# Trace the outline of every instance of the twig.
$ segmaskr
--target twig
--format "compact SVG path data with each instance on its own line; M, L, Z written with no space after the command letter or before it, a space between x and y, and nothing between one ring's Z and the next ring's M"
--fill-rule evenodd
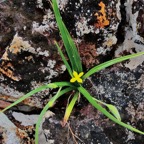
M75 144L78 144L78 141L77 143L76 138L83 143L84 143L79 137L74 134L71 128L69 123L67 123L68 125L68 127L72 135L73 139L75 142Z

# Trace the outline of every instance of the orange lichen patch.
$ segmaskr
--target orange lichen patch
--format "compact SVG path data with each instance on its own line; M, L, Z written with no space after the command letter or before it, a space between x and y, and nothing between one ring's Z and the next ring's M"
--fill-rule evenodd
M98 28L102 28L108 25L109 25L110 21L109 23L109 19L108 21L106 17L105 4L102 2L100 2L99 5L101 8L102 9L98 12L101 14L95 13L95 15L97 18L97 23L94 25Z
M17 98L16 98L12 95L7 95L0 93L0 109L3 108L4 108L9 105L13 102L14 102L19 99ZM35 98L36 100L33 99L33 101L31 97L30 97L26 99L21 102L23 104L21 105L26 105L32 107L43 108L43 107L45 104L43 102L39 101L37 101L39 100ZM22 96L25 94L20 95Z
M5 52L2 57L3 60L10 60L8 56L8 52L9 52L16 55L22 51L23 50L25 50L31 47L29 43L28 42L23 40L22 37L17 36L19 35L15 35L13 40L10 46L7 47Z
M14 69L11 63L9 61L6 65L3 61L1 68L0 66L0 72L7 76L8 77L15 81L19 81L21 78L19 76L15 76L15 75L13 71Z
M12 102L16 101L17 99L10 95L10 96L0 93L0 100Z
M4 109L4 108L8 107L11 103L9 102L5 102L7 101L0 100L0 108Z
M25 131L18 128L16 130L16 136L17 134L18 138L23 139L30 139L28 136L28 135Z

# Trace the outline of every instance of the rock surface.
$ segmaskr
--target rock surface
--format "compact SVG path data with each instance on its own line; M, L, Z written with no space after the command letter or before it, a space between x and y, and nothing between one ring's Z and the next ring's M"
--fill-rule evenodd
M54 44L56 39L65 53L64 47L62 43L51 6L48 0L5 0L0 2L0 108L4 108L29 91L36 88L41 85L55 81L69 80L66 70ZM63 20L77 45L85 71L96 65L120 56L137 52L144 51L143 26L144 4L143 0L79 0L58 0L59 6ZM65 97L60 99L51 110L52 112L48 111L45 116L39 132L40 139L40 143L45 144L72 144L76 143L95 144L144 144L144 136L129 131L113 123L96 110L81 96L80 102L76 106L73 111L68 124L64 127L60 126L63 118L68 96L67 94ZM119 110L123 121L143 131L144 131L144 80L144 55L143 56L109 67L87 79L83 85L93 96L107 103L115 105ZM22 102L22 103L8 111L4 114L0 113L0 143L11 144L19 144L34 143L34 127L40 112L49 99L55 92L47 89Z

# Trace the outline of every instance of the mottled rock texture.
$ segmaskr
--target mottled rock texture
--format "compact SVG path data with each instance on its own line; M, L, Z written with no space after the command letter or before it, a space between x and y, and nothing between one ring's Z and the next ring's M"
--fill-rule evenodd
M54 44L54 40L58 41L64 53L65 51L58 29L50 3L48 0L4 0L0 2L0 106L2 109L23 95L33 89L43 84L58 81L69 80L68 74ZM144 9L144 0L58 0L59 8L61 12L62 18L75 42L78 48L85 71L98 64L123 55L144 51ZM61 126L61 121L63 118L65 108L67 104L67 99L70 93L59 100L51 110L53 112L49 112L45 115L40 132L40 141L44 144L66 144L64 143L72 144L76 143L95 144L144 144L144 136L129 131L113 123L96 110L81 96L80 101L74 109L70 119L69 124L64 127ZM109 67L87 79L83 85L93 96L107 103L114 104L119 110L123 121L143 131L144 131L144 80L144 56L137 58ZM26 100L17 106L0 115L1 120L0 125L0 143L11 144L19 144L34 143L34 125L40 112L49 99L55 92L51 90L45 90Z

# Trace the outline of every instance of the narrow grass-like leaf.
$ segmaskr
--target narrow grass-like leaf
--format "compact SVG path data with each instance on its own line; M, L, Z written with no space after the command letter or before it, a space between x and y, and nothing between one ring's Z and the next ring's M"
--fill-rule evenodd
M75 104L78 99L79 92L76 92L72 99L70 103L66 109L63 121L62 125L63 125L64 127L67 122L72 111Z
M65 48L67 52L69 58L72 66L72 69L78 72L78 73L82 72L82 66L79 54L74 42L71 37L65 25L62 20L58 7L56 0L52 0L52 5L54 12L57 23L61 34L62 39L64 43Z
M52 5L54 12L57 23L61 34L62 39L64 43L64 45L65 47L69 58L73 69L76 69L73 57L72 58L73 53L72 49L71 48L71 46L69 42L64 28L63 27L62 19L58 8L56 0L52 0ZM67 49L69 48L70 49L72 50L70 51Z
M42 85L44 86L41 86L37 88L36 89L31 91L17 100L13 103L1 111L3 112L7 110L21 102L27 98L33 95L34 94L39 92L48 88L48 86L46 85Z
M118 109L113 105L105 103L93 97L93 99L97 101L97 102L102 104L106 106L115 117L120 121L121 121L121 119Z
M52 106L53 106L53 105L58 98L68 92L74 89L70 88L72 87L67 87L69 88L65 88L64 90L59 89L56 95L51 98L50 100L43 109L40 114L38 120L36 124L35 139L35 144L39 144L38 141L39 137L38 139L39 133L39 128L42 121L42 119L47 110Z
M65 30L65 31L67 34L68 39L70 44L71 44L73 51L73 59L75 59L75 63L77 66L77 72L79 72L79 73L83 71L82 65L79 53L75 44L68 31L64 23L62 22L64 26ZM71 50L70 48L69 51Z
M62 87L67 86L71 87L76 88L74 85L69 82L65 81L61 81L63 82L55 82L48 84L47 85L48 88L55 88ZM57 86L58 87L56 87L56 86Z
M125 56L124 56L117 58L114 59L103 63L99 65L94 67L87 72L83 77L83 79L85 79L92 75L93 74L103 69L112 65L126 60L137 57L143 55L144 55L144 52L140 52L138 53L129 55Z
M61 49L56 41L55 42L55 43L57 47L59 53L68 71L71 77L73 76L72 73L72 72L71 68L66 59L61 50Z
M112 114L120 121L121 121L121 118L118 110L115 106L110 104L106 104L106 105Z
M84 97L97 109L110 119L116 123L130 130L140 134L144 135L144 132L141 131L129 125L118 120L104 108L96 102L86 89L85 89L81 86L77 88L79 89L77 90L79 90L81 94L83 94Z
M56 83L52 83L45 85L41 86L31 91L17 100L13 103L1 111L2 112L6 111L7 110L21 102L27 98L35 94L36 93L37 93L48 88L55 88L65 86L69 86L74 88L74 85L70 84L72 83L66 82L54 82Z

